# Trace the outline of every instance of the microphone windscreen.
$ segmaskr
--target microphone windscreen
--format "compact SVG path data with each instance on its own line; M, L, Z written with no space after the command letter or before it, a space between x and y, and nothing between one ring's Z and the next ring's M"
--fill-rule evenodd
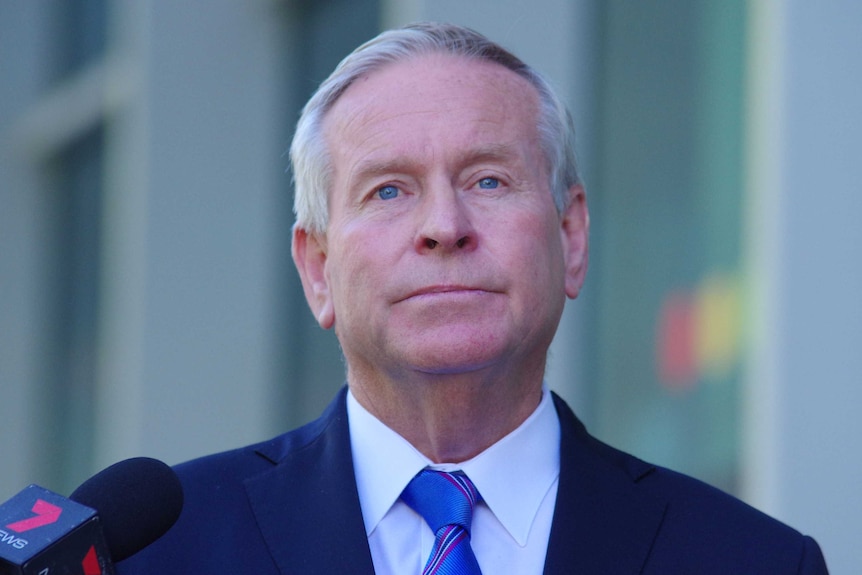
M183 504L183 491L178 477L168 465L156 459L139 457L121 461L105 469L85 482L71 494L70 499L94 509L98 512L105 538L113 560L118 562L136 553L163 535L178 520Z

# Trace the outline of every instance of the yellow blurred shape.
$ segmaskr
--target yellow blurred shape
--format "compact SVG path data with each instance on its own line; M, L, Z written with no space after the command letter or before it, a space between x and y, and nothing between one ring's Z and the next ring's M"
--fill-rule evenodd
M701 373L707 380L720 378L727 375L739 359L741 334L741 317L742 305L738 279L722 274L712 274L703 281L696 296L695 351Z

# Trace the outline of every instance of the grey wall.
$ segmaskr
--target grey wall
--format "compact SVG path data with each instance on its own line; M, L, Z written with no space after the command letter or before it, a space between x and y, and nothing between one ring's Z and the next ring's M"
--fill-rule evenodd
M276 269L279 219L279 178L284 178L281 157L287 130L272 121L280 113L279 20L274 6L261 3L250 5L218 0L201 10L193 4L140 3L115 10L119 57L127 59L131 88L121 113L111 125L106 224L106 270L103 283L106 310L101 327L102 363L99 379L102 400L98 430L100 460L103 464L141 450L169 461L180 461L215 445L227 447L258 438L269 423L268 392L274 378L272 371Z
M793 524L803 525L820 539L833 573L862 573L859 539L862 534L862 497L859 479L862 475L862 419L858 415L862 400L862 224L862 161L862 4L849 0L814 3L795 0L786 3L785 16L781 113L783 133L779 141L783 223L777 296L780 313L778 378L782 385L780 396L778 474L782 479L778 487L778 514Z

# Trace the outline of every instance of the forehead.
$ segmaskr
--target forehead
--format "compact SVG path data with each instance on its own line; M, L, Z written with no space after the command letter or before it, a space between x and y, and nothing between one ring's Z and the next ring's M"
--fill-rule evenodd
M335 163L340 156L366 152L372 149L390 152L395 148L405 151L412 148L456 147L470 145L511 145L517 142L535 144L537 138L538 92L528 81L507 68L495 63L445 54L432 54L412 57L403 61L386 65L356 80L335 103L325 116L323 124L324 135Z

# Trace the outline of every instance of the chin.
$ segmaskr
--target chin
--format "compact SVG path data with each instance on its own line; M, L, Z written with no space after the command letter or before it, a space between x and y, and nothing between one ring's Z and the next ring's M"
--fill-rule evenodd
M490 345L476 346L470 342L459 342L450 340L444 345L430 345L422 346L413 353L409 354L413 359L409 363L418 372L437 375L451 375L475 373L504 362L511 355L505 346L497 345Z

